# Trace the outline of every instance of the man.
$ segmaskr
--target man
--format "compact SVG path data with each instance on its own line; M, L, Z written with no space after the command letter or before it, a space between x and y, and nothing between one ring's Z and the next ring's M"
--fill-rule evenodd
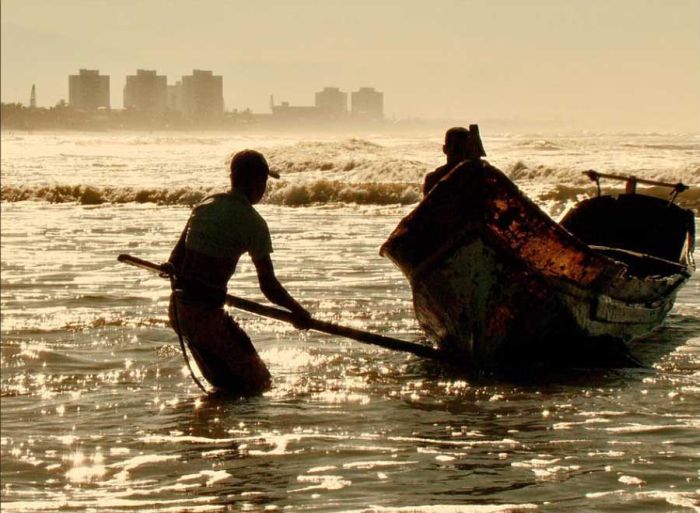
M482 145L479 133L478 125L471 125L469 130L463 127L454 127L447 130L443 147L443 152L447 158L447 163L427 175L424 180L423 189L423 196L427 195L434 186L455 167L464 160L477 159L486 155Z
M261 291L272 302L290 310L296 317L295 327L304 329L310 318L309 312L290 295L277 279L270 255L272 251L271 237L266 222L253 207L263 197L269 176L279 178L278 174L270 169L263 155L253 150L244 150L234 155L230 167L231 191L206 197L193 211L184 230L169 259L176 276L169 311L170 322L177 333L188 341L190 350L204 376L215 388L229 393L248 396L261 393L270 388L270 373L253 346L251 340L224 308L228 281L235 271L239 259L244 252L249 254L255 266Z

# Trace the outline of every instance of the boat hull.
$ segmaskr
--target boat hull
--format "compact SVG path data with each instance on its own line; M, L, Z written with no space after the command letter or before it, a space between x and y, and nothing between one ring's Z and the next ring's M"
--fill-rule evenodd
M505 175L487 163L463 163L441 181L415 210L403 220L382 247L381 253L394 261L407 277L412 288L416 318L428 337L447 349L458 352L467 364L484 367L553 352L566 353L593 341L629 341L648 333L658 326L671 308L678 288L688 278L688 273L674 272L668 275L642 278L628 275L628 265L595 251L552 220L520 192Z

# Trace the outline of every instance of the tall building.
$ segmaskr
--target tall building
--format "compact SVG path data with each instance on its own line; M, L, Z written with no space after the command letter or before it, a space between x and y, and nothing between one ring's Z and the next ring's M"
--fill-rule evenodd
M136 75L127 76L124 88L123 104L125 109L130 109L141 112L158 113L164 112L168 105L168 100L167 77L157 75L155 70L148 70L138 69Z
M347 115L347 93L341 92L338 88L332 87L326 87L321 91L315 93L315 106L320 116L334 119L341 118Z
M182 77L182 81L178 83L175 87L179 87L179 90L170 92L171 98L175 98L175 103L179 107L176 109L187 115L194 117L213 117L222 115L224 110L223 91L223 80L222 76L213 75L212 71L198 70L194 69L192 75Z
M379 120L383 119L383 93L377 91L373 88L369 87L362 87L357 91L351 93L351 112L354 117L371 120Z
M78 75L69 75L69 102L70 106L80 109L87 110L95 110L102 107L106 108L110 108L110 77L107 75L100 75L98 70L81 69Z
M32 108L32 109L36 108L36 91L35 84L33 84L31 89L30 98L30 108Z

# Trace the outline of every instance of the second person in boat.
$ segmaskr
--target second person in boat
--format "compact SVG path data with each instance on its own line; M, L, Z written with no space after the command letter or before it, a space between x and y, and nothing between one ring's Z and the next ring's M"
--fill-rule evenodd
M445 165L439 167L432 172L427 174L424 180L423 187L423 196L427 195L434 186L453 169L459 164L465 160L478 159L486 155L480 138L478 125L472 124L469 129L462 127L454 127L447 130L443 147L443 153L446 155L447 161Z

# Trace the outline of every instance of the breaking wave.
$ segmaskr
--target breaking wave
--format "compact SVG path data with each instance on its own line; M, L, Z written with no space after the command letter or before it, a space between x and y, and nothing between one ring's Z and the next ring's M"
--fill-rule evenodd
M556 185L548 189L537 195L537 201L544 202L564 203L569 201L578 200L591 196L594 192L594 187L581 187L562 185ZM679 195L675 201L679 205L685 208L693 209L697 212L700 211L700 188L694 187ZM648 195L670 200L669 188L655 186L643 188L638 186L638 192ZM614 195L624 193L624 188L616 187L606 189L605 192Z
M268 203L292 206L301 206L322 203L347 203L381 205L396 204L410 204L419 202L421 195L418 185L414 183L355 183L351 184L335 181L326 181L322 180L306 184L282 184L271 189L266 199Z
M521 141L516 144L517 147L535 149L535 150L550 151L561 150L562 146L558 143L553 142L545 139L539 139L537 140L531 140Z
M102 187L83 185L42 185L38 186L22 186L18 187L8 186L2 186L2 200L7 202L28 201L45 201L51 203L76 203L84 205L97 205L105 203L154 203L166 205L178 204L191 205L200 201L208 194L214 191L186 187L173 189L161 188Z
M120 134L111 136L99 137L88 136L76 138L73 143L79 146L93 146L116 145L136 146L167 145L181 145L185 144L192 145L220 145L226 142L227 138L219 136L157 135L128 135Z
M74 203L86 205L137 203L153 203L161 205L194 205L208 195L219 191L215 189L198 188L194 187L168 188L99 187L83 185L53 185L49 186L22 186L18 187L2 186L2 200L7 202L30 201L45 201L51 203ZM349 183L327 180L319 180L300 184L285 182L271 184L264 202L270 204L292 206L304 206L314 204L341 203L368 204L372 205L411 204L420 201L420 190L417 183Z
M394 159L374 159L355 156L351 158L343 158L331 159L327 157L319 159L276 159L272 167L283 175L303 173L317 173L324 177L340 178L344 181L404 182L411 181L417 183L422 181L423 177L430 167L421 161Z
M378 144L362 139L351 138L346 140L330 142L299 142L290 147L277 147L266 150L266 156L272 167L283 175L303 173L317 173L326 178L337 179L341 177L343 181L367 182L420 182L430 166L420 160L401 158L396 151Z
M700 144L671 144L673 143L665 144L662 143L658 144L651 143L653 144L644 143L642 144L635 143L623 143L622 146L628 148L656 149L663 150L700 151Z
M263 203L296 207L320 204L406 205L420 202L421 192L419 183L376 183L370 182L350 183L332 180L319 180L303 183L298 183L282 181L271 183ZM31 201L43 201L51 203L72 203L87 205L138 203L152 203L160 205L194 205L210 194L221 191L214 188L181 187L175 188L98 187L83 185L52 185L50 186L2 186L2 201L8 202ZM526 194L536 201L559 204L564 204L580 200L595 193L595 187L589 183L567 185L550 183L533 185L525 182L519 183ZM700 209L700 188L694 187L678 196L677 203L686 208ZM669 189L660 187L643 187L639 186L640 192L663 198L669 198ZM604 190L617 195L625 191L623 187L611 187Z
M382 139L380 144L359 137L329 141L292 141L285 139L264 150L271 167L282 174L282 180L270 181L265 203L292 206L322 204L407 205L421 200L421 185L426 174L445 161L435 141L398 141ZM196 152L194 157L167 170L170 185L164 186L164 168L160 159L131 162L132 149L125 154L112 147L109 155L62 154L56 163L42 164L37 183L29 184L18 170L32 168L26 162L3 171L2 200L7 202L34 201L88 205L135 203L152 203L162 205L193 205L225 186L227 171L221 172L215 164L202 165ZM535 201L565 204L595 193L595 186L583 173L587 168L580 157L554 155L557 149L573 144L534 137L514 143L518 147L545 151L523 158L520 150L501 151L511 157L495 156L494 164L502 170ZM673 183L682 182L693 187L679 196L679 204L696 209L700 204L700 165L689 158L657 160L638 155L616 160L617 168L610 167L606 155L597 159L591 158L588 165L608 173L633 174L641 178ZM88 138L86 144L180 144L191 141L197 144L220 142L230 148L225 137L186 137L123 136L115 138ZM604 192L621 192L623 183L603 180ZM641 191L668 198L669 189L640 187ZM677 149L697 146L682 141L671 145ZM67 175L76 185L61 183ZM75 163L73 157L92 161ZM236 144L247 144L252 141L244 140Z
M566 167L554 167L543 164L531 164L522 160L518 160L503 169L510 178L517 183L525 182L552 183L575 186L591 184L590 180L584 173L585 167L570 168ZM688 185L696 187L700 184L700 164L689 164L683 167L675 169L639 169L634 171L634 175L641 178L672 183L682 182ZM603 180L604 187L615 183ZM622 170L618 174L629 174L627 170ZM616 173L616 170L606 170L606 172Z

